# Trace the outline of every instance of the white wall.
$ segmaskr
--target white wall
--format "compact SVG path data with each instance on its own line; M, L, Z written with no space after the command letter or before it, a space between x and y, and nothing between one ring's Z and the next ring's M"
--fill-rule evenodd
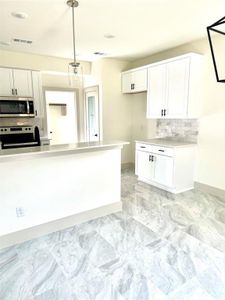
M189 52L196 52L204 55L203 72L203 114L199 121L200 126L199 131L198 156L196 168L196 181L208 185L225 190L225 84L216 82L210 51L207 39L204 39L180 46L137 61L132 64L132 67L136 67L169 58ZM135 115L144 116L146 99L144 94L140 94L135 96L133 103L133 139L139 135L142 137L151 137L155 134L154 127L155 126L154 121L150 120L143 122L142 118L136 118ZM224 55L224 47L223 38L216 38L217 49L220 49L222 55Z
M100 100L102 104L102 120L101 120L103 131L103 140L118 140L131 141L132 129L132 119L131 112L132 108L130 96L121 93L121 72L125 69L129 67L130 63L125 61L113 59L102 59L96 61L92 63L92 75L95 79L95 83L94 81L93 84L99 84L100 90ZM122 162L125 163L131 162L131 145L124 146L122 153Z

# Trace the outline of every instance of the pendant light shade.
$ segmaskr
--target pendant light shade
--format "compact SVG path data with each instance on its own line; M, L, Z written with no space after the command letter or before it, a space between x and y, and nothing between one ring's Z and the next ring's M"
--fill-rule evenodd
M217 82L220 82L225 83L225 17L224 17L219 20L211 25L207 27L208 38L212 57L215 73ZM215 37L216 39L218 35L222 37L223 37L224 43L224 47L222 46L221 48L221 44L219 40L215 42Z

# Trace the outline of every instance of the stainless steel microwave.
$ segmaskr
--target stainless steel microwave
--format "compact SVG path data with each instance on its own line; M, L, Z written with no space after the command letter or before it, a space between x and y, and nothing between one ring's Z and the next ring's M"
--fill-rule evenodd
M32 98L16 98L0 97L0 117L35 117L34 108L34 102Z

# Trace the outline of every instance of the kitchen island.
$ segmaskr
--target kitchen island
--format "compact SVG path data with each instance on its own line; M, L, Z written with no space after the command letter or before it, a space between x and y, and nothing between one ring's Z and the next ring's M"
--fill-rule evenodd
M46 234L72 226L76 224L115 212L120 211L122 207L120 199L121 187L121 149L126 142L115 141L111 142L97 142L35 147L4 150L0 150L0 168L1 172L0 189L0 248L5 247Z

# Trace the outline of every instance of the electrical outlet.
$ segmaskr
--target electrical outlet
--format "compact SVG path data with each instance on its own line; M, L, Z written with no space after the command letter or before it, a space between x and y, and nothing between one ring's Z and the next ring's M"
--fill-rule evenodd
M25 211L23 207L16 207L16 215L18 218L26 216L25 215Z

